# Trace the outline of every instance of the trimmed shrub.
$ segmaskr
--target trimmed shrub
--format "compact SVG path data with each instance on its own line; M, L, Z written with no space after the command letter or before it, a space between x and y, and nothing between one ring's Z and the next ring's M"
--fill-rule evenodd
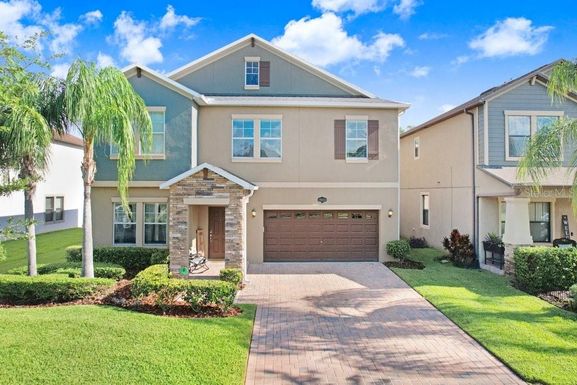
M37 271L39 275L52 274L64 274L73 277L81 277L82 266L81 262L59 262L61 263L43 264L37 266ZM122 279L126 273L126 271L122 266L108 263L95 263L94 269L95 277L98 278L108 278L118 280ZM18 275L27 275L28 269L26 265L22 267L14 268L7 271L7 274Z
M116 282L110 279L98 278L91 279L83 278L70 278L61 274L51 274L32 277L17 275L0 275L0 302L19 305L24 304L34 304L66 302L84 298L106 288L113 286Z
M410 252L411 248L409 242L406 240L403 239L399 240L394 240L387 243L386 248L387 254L403 262Z
M409 240L410 247L413 248L426 248L428 247L428 243L424 237L420 238L412 236L411 236Z
M570 302L571 308L575 311L577 311L577 284L573 284L569 289L569 290L571 297L571 304Z
M241 270L237 268L227 268L221 270L219 276L221 281L229 282L233 284L238 287L240 286L243 281L243 274Z
M568 290L577 280L577 249L571 248L531 247L521 247L514 250L515 283L521 289L533 294L557 290Z
M451 233L449 238L445 237L443 241L443 246L449 253L449 258L455 266L464 267L471 267L476 260L474 248L470 240L469 235L460 233L456 228Z
M216 308L223 312L227 311L232 306L236 294L237 288L234 284L220 280L184 279L170 278L167 265L164 264L160 265L153 265L142 271L135 277L132 283L132 295L139 296L157 295L157 304L162 307L174 303L177 298L181 297L192 307L193 311L200 312L209 308Z
M95 262L117 264L125 268L128 276L133 277L139 272L152 265L166 263L168 262L168 249L160 248L134 247L99 247L94 249L93 256ZM77 246L66 248L67 258L68 262L82 262L82 249Z

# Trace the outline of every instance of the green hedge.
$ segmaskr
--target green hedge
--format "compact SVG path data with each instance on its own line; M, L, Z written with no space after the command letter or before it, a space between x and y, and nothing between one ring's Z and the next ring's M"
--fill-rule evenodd
M530 293L538 293L556 290L568 290L571 285L577 283L577 249L571 248L535 247L521 247L516 249L514 253L515 273L515 282L518 287Z
M207 308L212 308L216 307L222 311L228 310L233 304L236 293L236 285L231 283L218 280L192 279L187 280L185 279L169 278L168 267L164 264L151 266L139 273L132 282L132 294L135 296L145 296L153 294L158 295L157 303L161 306L169 304L174 301L176 297L182 296L187 303L192 307L194 311L200 312Z
M231 283L238 287L240 286L240 285L243 281L243 274L241 270L237 268L225 268L220 271L219 276L220 280Z
M408 256L411 250L410 244L407 240L402 239L390 241L386 244L386 248L387 254L393 257L402 261Z
M82 262L59 262L61 263L43 264L37 266L37 271L39 275L52 274L65 274L74 277L80 277L82 269ZM125 275L126 271L122 266L109 263L95 263L94 272L96 278L108 278L118 280L122 279ZM20 275L27 275L28 271L27 265L22 267L14 268L7 271L7 274Z
M92 279L84 278L71 278L61 274L43 275L33 277L25 276L4 274L0 276L0 302L19 305L24 304L37 304L59 302L65 302L83 298L105 288L110 287L116 283L113 279L96 278Z
M167 263L168 259L168 249L164 248L127 247L126 247L99 247L94 249L93 256L94 262L118 264L126 269L127 274L131 277L135 275L139 272L152 265L158 264ZM66 248L67 258L68 262L82 262L82 251L79 246Z

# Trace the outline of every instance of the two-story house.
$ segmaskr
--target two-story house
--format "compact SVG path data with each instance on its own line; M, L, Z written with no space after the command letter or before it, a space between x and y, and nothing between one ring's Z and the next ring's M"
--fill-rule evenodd
M224 260L227 266L246 268L246 264L281 261L376 261L385 259L385 243L399 237L399 200L398 117L409 105L381 99L278 48L256 35L249 35L165 75L137 64L126 68L125 75L147 104L153 124L153 144L151 153L145 154L139 150L136 169L129 189L131 216L123 211L116 188L116 154L113 147L101 145L95 151L98 172L93 190L94 236L96 245L147 246L166 245L170 250L170 270L175 273L187 266L188 250L192 246L206 254L210 260Z
M577 118L577 95L568 95L561 103L553 103L547 92L548 75L557 61L489 90L453 109L401 134L401 236L425 237L432 245L439 246L443 238L454 228L471 235L482 267L494 270L502 269L501 261L495 266L487 266L482 241L489 233L502 234L504 243L513 245L550 244L555 239L573 235L572 231L577 229L577 224L571 208L571 194L572 176L565 167L552 170L542 183L543 188L538 193L532 186L532 181L517 179L518 163L531 136L560 117ZM572 146L565 145L563 158L571 159ZM567 227L561 224L565 217L570 230L566 235Z

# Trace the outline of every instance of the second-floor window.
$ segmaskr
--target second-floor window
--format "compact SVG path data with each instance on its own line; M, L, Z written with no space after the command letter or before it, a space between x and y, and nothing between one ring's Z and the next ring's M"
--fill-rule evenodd
M245 58L245 87L259 87L259 60L256 58Z
M232 157L236 160L280 160L282 157L282 119L268 116L259 117L249 118L233 118L232 123Z
M557 111L533 112L529 111L505 111L506 151L506 160L517 160L524 156L525 151L532 135L536 134L540 130L552 124L563 115L563 112Z
M361 160L368 159L367 151L368 143L368 124L367 120L346 120L346 159L359 159Z
M143 149L139 134L134 134L135 146L135 152L137 156L144 156L142 157L150 156L163 157L165 154L165 138L166 134L165 119L165 107L147 107L152 124L152 140L150 148L150 151L147 152ZM110 154L112 158L118 157L118 148L114 145L110 145Z
M417 137L415 138L414 139L414 159L419 159L420 157L420 139L421 138Z

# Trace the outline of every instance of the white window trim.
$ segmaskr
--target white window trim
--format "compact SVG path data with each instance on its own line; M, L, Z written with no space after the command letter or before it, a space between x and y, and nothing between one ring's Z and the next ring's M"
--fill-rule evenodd
M163 126L163 153L155 154L142 154L141 144L138 136L135 134L135 140L136 144L135 149L135 160L142 160L144 159L149 160L166 160L166 106L147 106L146 108L148 112L162 112L164 117ZM118 154L112 154L113 143L109 144L109 159L114 160L118 160L119 156Z
M139 215L138 211L139 207L138 203L130 201L128 204L134 204L135 206L134 215L135 213L136 218L135 222L130 222L131 224L134 223L135 227L135 243L116 243L115 238L115 225L117 224L116 220L116 206L121 203L117 202L112 203L112 244L115 246L138 246L138 223Z
M265 114L261 115L249 114L231 114L231 161L239 163L247 162L270 163L281 163L283 159L283 114ZM280 158L262 158L260 155L260 124L261 120L280 120L281 127L280 146ZM253 157L235 157L233 152L234 148L233 125L233 120L253 120L254 124L253 141Z
M345 118L345 163L368 163L369 148L368 147L369 142L368 121L368 116L364 115L346 115ZM347 149L347 143L349 139L347 135L347 127L349 121L364 121L366 124L367 135L366 138L366 156L362 158L353 157L349 157Z
M158 246L162 247L168 245L168 204L166 201L162 202L158 201L152 202L146 202L142 203L142 210L143 214L142 223L142 242L144 246L149 246L154 247ZM166 222L162 223L163 222L146 222L146 216L145 205L148 204L162 204L166 205L167 209L167 215ZM146 243L146 235L145 233L146 225L162 225L162 224L166 225L166 243L162 244L156 243Z
M509 122L508 120L509 116L529 116L530 120L530 137L536 134L537 128L537 117L542 116L555 116L560 117L564 116L564 111L540 111L518 110L504 110L505 122L505 161L519 161L523 157L515 157L509 155ZM561 149L563 155L563 145Z
M47 224L52 224L61 223L65 221L65 207L64 209L65 202L65 198L64 194L53 194L51 195L46 195L44 201L45 208L44 209L44 223ZM52 210L53 216L53 220L51 221L47 221L45 220L46 216L46 199L48 198L52 198L53 200L53 206ZM58 198L62 198L62 219L56 220L54 219L54 215L56 212L55 205L57 197Z
M419 206L420 209L419 214L419 219L420 227L426 229L430 229L431 219L431 202L430 193L428 192L421 192L419 195L419 201L420 199ZM428 225L423 224L423 209L424 211L423 203L424 198L423 200L424 195L428 197L429 204L428 213Z
M260 88L260 57L245 57L244 76L244 86L245 90L259 90ZM256 62L258 63L257 84L255 85L250 85L246 84L246 77L247 63L250 62Z
M413 143L413 158L416 160L420 159L420 136L419 138L418 136L414 138Z
M112 227L111 231L112 239L111 245L121 247L125 246L140 247L163 248L168 248L168 243L170 231L169 225L169 218L167 218L167 244L144 244L144 203L162 203L164 204L168 202L168 197L131 197L129 203L130 204L135 204L136 222L136 236L135 243L115 243L114 239L115 210L114 212L115 204L121 202L120 197L111 197L112 207Z

